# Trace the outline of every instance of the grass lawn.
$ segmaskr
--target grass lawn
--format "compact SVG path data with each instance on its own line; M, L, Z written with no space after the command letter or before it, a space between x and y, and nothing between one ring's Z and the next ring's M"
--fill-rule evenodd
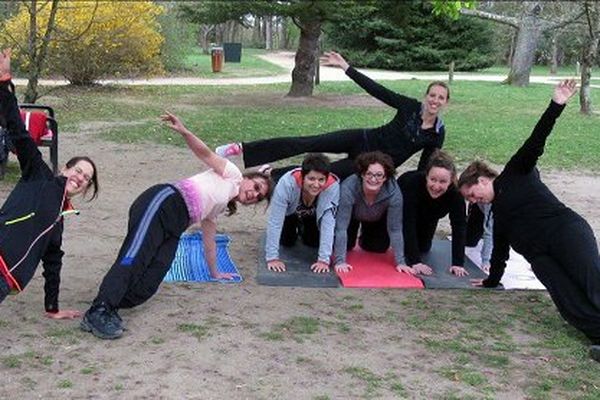
M477 72L477 73L490 74L508 75L510 68L507 66L501 65L493 66ZM572 66L562 66L558 68L555 76L560 77L580 77L576 72L576 68L573 64ZM550 66L536 65L532 67L531 75L538 76L552 76L550 73ZM598 80L600 78L596 76L591 78L594 80Z
M266 53L266 50L242 48L241 63L224 62L222 71L218 73L212 73L211 56L208 54L203 54L201 48L194 48L192 53L189 54L184 61L184 66L185 70L175 75L180 76L192 76L200 78L232 78L269 76L286 73L285 69L264 60L257 56Z

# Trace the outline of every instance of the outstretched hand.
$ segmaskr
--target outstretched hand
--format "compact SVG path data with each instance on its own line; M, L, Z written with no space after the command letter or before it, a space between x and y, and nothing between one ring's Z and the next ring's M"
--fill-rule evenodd
M61 310L59 311L54 313L46 312L46 317L52 319L72 319L79 318L83 315L80 311L76 310Z
M222 273L217 271L217 273L213 275L212 273L211 275L212 277L217 280L232 280L240 275L236 274L237 273Z
M328 52L325 52L323 57L321 57L321 63L325 66L330 66L342 68L345 72L348 69L349 65L343 57L339 53L332 51Z
M10 63L11 55L11 50L12 49L8 48L3 50L0 53L0 80L1 80L10 79L11 71Z
M552 99L554 102L561 105L567 103L572 96L577 92L577 82L573 79L569 79L561 81L555 88Z
M163 122L166 122L166 126L175 131L179 133L183 133L187 131L187 129L183 124L179 118L173 114L165 110L165 114L161 115L160 118Z

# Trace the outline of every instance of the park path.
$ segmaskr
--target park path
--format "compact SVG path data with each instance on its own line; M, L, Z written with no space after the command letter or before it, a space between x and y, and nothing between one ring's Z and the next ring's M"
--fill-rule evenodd
M267 53L258 57L284 68L287 72L282 74L264 77L222 78L166 77L143 79L112 79L99 81L100 84L137 85L210 85L218 86L229 85L250 85L280 83L291 83L291 72L294 66L294 52L284 51ZM448 79L448 74L433 73L429 74L415 74L408 72L401 72L371 69L361 69L361 71L371 78L377 80L423 80L427 81ZM507 75L472 74L468 73L455 73L454 80L502 82ZM320 66L320 81L343 81L349 79L340 68ZM530 82L537 83L554 84L563 77L530 76ZM65 85L69 82L63 80L53 80L42 79L39 84L50 86ZM22 78L13 80L19 85L27 85L27 80ZM600 89L600 85L595 84L591 86Z

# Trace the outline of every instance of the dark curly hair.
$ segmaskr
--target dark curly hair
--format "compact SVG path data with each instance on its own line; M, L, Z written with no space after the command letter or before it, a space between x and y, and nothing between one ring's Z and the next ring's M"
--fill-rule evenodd
M373 151L360 154L355 160L356 172L361 178L367 171L369 166L373 164L378 163L383 167L386 179L390 179L394 177L395 173L395 170L392 158L388 155L380 151Z
M323 174L327 177L331 171L331 167L329 158L323 154L319 153L308 153L305 157L302 163L301 167L301 171L302 179L306 175L311 171L315 171Z

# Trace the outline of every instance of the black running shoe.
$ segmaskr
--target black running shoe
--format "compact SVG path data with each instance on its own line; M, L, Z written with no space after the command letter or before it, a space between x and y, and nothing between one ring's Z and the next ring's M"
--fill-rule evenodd
M600 362L600 344L594 344L596 345L591 345L590 348L589 353L591 358L598 362Z
M97 305L93 305L85 314L80 324L80 328L85 331L90 332L95 336L102 339L116 339L123 335L123 330L120 323L115 315L116 312L109 306L103 303Z

